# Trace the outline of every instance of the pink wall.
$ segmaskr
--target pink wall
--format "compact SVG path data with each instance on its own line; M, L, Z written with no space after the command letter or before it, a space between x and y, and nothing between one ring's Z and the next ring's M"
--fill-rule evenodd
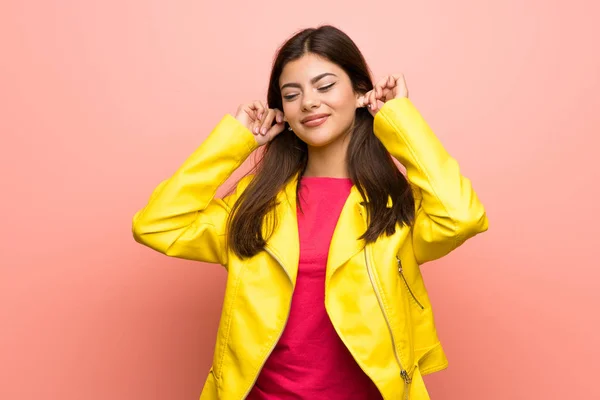
M400 71L405 72L412 98L474 184L490 215L490 231L424 270L451 365L448 370L427 378L432 399L600 399L596 376L599 353L599 289L598 152L600 129L600 66L598 8L592 1L494 1L358 2L352 6L309 0L290 6L279 1L243 2L233 6L223 1L90 1L22 2L16 0L0 3L0 169L2 176L0 262L0 399L196 399L208 370L226 275L220 267L166 258L134 243L130 232L131 216L144 204L154 186L173 171L204 138L225 112L233 112L240 102L264 97L269 66L276 46L296 29L329 21L346 30L362 48L376 75Z

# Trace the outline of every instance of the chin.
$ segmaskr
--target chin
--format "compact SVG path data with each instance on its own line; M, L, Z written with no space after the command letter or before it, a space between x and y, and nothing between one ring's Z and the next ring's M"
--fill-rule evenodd
M297 136L309 146L314 147L323 147L328 145L340 138L343 135L337 134L333 134L326 130L319 131L315 130L310 130L312 131L305 132Z

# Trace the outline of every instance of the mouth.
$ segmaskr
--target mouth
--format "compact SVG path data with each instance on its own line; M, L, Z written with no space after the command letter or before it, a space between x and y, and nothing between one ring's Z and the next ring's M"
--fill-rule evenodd
M323 124L328 119L329 115L327 114L317 114L306 117L302 120L301 121L302 124L308 127L315 127Z

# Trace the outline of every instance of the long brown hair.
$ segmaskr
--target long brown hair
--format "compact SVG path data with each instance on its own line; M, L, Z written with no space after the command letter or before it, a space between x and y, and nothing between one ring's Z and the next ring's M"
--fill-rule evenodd
M367 231L359 238L373 243L381 234L393 235L397 222L401 225L411 225L414 219L414 199L410 186L379 139L373 134L373 117L366 108L357 108L346 161L350 177L366 204L368 223ZM262 228L267 216L275 218L270 211L275 208L277 195L297 173L301 177L307 165L308 157L307 145L291 131L286 129L265 145L261 157L249 173L254 173L254 177L233 206L228 223L228 242L235 254L241 257L251 257L263 249L268 238L263 237ZM330 25L301 30L285 42L276 55L271 72L267 98L268 107L283 110L279 79L285 65L310 52L338 65L349 75L355 93L364 94L373 88L370 72L363 56L357 46L344 32ZM269 220L270 235L276 227L277 220ZM387 208L388 196L392 199L393 207ZM298 197L299 179L296 191Z

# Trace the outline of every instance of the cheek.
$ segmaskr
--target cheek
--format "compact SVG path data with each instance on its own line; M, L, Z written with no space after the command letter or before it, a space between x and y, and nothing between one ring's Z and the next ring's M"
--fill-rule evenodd
M349 90L343 90L345 91L340 91L334 94L328 99L331 107L335 109L344 114L350 111L354 112L355 108L356 101L353 92Z
M336 113L346 122L346 120L351 120L354 118L356 107L356 101L353 95L344 94L343 96L337 96L334 100L332 98L331 107L335 109Z
M297 111L297 107L294 106L294 103L283 103L282 107L282 111L284 115L288 120L289 121L294 121L298 113Z

